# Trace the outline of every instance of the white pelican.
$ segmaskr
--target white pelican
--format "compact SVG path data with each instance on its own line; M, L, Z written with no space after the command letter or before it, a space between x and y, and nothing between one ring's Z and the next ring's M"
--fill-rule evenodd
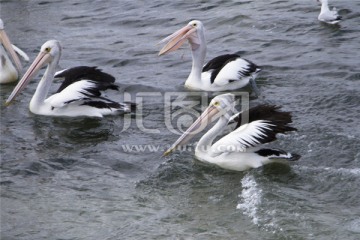
M42 67L47 65L46 71L40 81L33 97L30 102L30 111L35 114L43 115L62 116L67 116L71 117L82 116L102 117L108 115L130 112L132 107L131 103L118 103L101 96L101 91L108 89L113 89L117 90L118 86L114 85L115 78L108 74L102 72L94 67L78 67L58 72L55 77L64 77L65 80L56 93L50 97L46 98L52 82L53 82L56 66L57 66L61 55L61 46L59 41L55 40L50 40L42 45L40 52L36 58L17 85L7 100L5 105L9 105L12 100L22 91L32 78L34 78Z
M21 73L22 67L21 63L16 53L17 53L25 59L23 60L29 61L28 56L20 49L14 45L12 45L4 29L4 24L1 18L0 21L0 75L0 84L10 83L18 80L19 74ZM10 58L11 57L16 66L15 68ZM10 54L10 57L7 55Z
M199 132L204 129L206 125L219 118L218 122L200 139L195 149L195 155L198 160L208 163L217 165L222 168L231 170L242 171L252 168L256 168L268 163L277 162L282 162L290 160L296 160L301 156L289 153L282 150L258 146L275 140L278 133L284 133L288 131L296 131L296 129L288 125L292 122L290 113L278 111L279 107L268 105L262 105L252 108L246 112L242 112L230 117L230 114L235 111L235 101L233 93L226 93L213 98L209 105L203 113L175 143L164 154L165 156L169 154L179 146L184 144ZM218 136L222 129L228 125L229 121L238 121L238 125L235 130L213 143L214 139ZM248 114L249 118L246 124L241 125L243 114Z
M334 6L333 10L330 10L328 4L328 0L319 0L317 1L321 3L321 11L318 17L318 20L323 22L331 24L335 24L341 21L342 17L343 16L338 15L338 13L335 7Z
M206 51L205 29L201 21L194 20L189 22L186 26L160 41L160 43L169 42L159 51L159 56L176 50L187 40L189 42L192 54L192 69L185 83L185 86L190 89L208 91L223 91L239 89L245 86L250 82L255 93L258 95L258 90L255 81L256 75L261 69L255 64L248 60L242 58L236 54L229 54L218 56L211 60L204 66Z

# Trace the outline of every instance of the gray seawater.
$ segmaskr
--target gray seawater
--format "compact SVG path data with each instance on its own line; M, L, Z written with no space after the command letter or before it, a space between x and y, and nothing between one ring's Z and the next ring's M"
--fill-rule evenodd
M125 122L137 117L109 117L101 119L77 118L55 118L32 115L27 108L38 81L31 83L13 105L5 108L3 103L15 85L1 86L1 239L360 239L360 130L359 126L360 110L360 73L359 60L360 1L333 1L329 4L338 8L344 19L339 26L331 26L318 22L317 18L320 8L316 0L292 1L192 1L182 2L157 0L151 1L30 0L26 1L0 1L0 13L8 34L14 43L27 52L32 61L46 40L57 39L62 42L63 52L58 69L81 65L97 66L115 76L123 91L132 93L153 92L164 94L150 98L144 103L142 117L146 128L161 130L157 133L145 133L134 124L126 131L122 131ZM195 160L191 152L177 152L166 158L161 157L162 151L128 152L123 148L124 144L131 144L167 146L178 138L164 124L163 96L166 92L185 91L183 84L191 67L191 55L187 48L162 57L157 56L159 40L183 26L191 19L202 20L207 30L208 48L207 60L220 54L236 52L262 66L263 70L257 79L262 96L251 101L251 105L266 103L276 104L293 113L295 126L300 131L279 138L273 145L302 155L301 159L288 166L276 164L243 172L233 172L202 164ZM115 92L108 92L110 97L116 99L122 97ZM61 83L55 81L54 90Z

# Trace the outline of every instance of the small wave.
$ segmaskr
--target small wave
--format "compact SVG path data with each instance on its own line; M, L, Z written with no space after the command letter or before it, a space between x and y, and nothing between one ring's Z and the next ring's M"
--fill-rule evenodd
M360 168L343 168L325 167L326 166L320 167L316 167L302 166L297 167L301 170L304 170L308 172L312 172L316 173L318 172L322 172L326 171L327 173L334 174L338 174L346 176L353 176L360 177ZM294 168L296 168L295 166Z
M341 174L347 175L349 174L357 176L360 176L360 168L354 168L350 169L346 168L340 168L336 169L334 168L326 167L325 170L337 172Z
M346 223L345 225L348 230L355 233L360 233L360 218L359 218L352 220Z

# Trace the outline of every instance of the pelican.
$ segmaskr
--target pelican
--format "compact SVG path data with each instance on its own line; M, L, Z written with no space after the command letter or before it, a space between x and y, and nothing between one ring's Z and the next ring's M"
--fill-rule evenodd
M35 93L30 102L30 111L35 114L41 115L62 116L76 117L77 116L102 117L108 115L130 112L133 106L129 103L118 103L101 96L101 91L109 89L117 90L118 88L114 83L115 79L114 77L99 70L94 67L78 67L65 70L56 73L55 70L61 55L61 46L59 41L55 40L49 40L42 45L40 52L36 58L17 85L7 100L5 105L9 105L15 98L36 75L43 66L47 65L46 70L36 89ZM47 98L50 87L54 79L54 73L56 77L62 77L66 79L55 94Z
M20 61L17 55L18 54L23 57L25 61L29 61L29 58L26 53L14 45L12 45L4 29L4 24L1 18L0 20L0 75L0 84L4 84L13 82L18 80L19 75L22 70L22 66ZM15 67L10 59L11 56L11 58L15 64L17 66ZM11 54L9 58L7 53Z
M321 11L318 17L318 20L323 22L331 24L335 24L341 21L342 17L343 16L338 15L338 13L335 7L334 6L333 10L330 10L328 4L328 0L319 0L317 1L321 3Z
M195 157L200 161L216 165L225 169L239 171L244 171L251 168L257 168L266 164L274 162L285 162L299 159L299 155L268 147L262 147L261 145L275 140L278 133L285 133L289 131L296 131L296 129L288 125L292 122L290 113L279 111L279 107L271 105L262 105L252 108L247 111L238 113L232 116L231 113L235 112L235 96L230 93L219 95L212 99L209 105L201 115L184 133L164 154L165 156L169 154L179 146L183 145L198 133L205 128L207 124L219 119L217 123L205 134L201 138L195 148ZM214 139L218 136L222 129L226 127L229 123L234 121L238 123L234 130L217 141L213 144ZM248 121L242 119L245 115L249 116ZM242 122L248 122L242 125Z
M227 54L216 57L204 65L206 50L205 29L201 21L197 20L194 20L189 22L186 26L160 41L160 43L169 42L159 51L159 56L176 50L188 40L192 54L192 69L184 85L189 89L207 91L223 91L239 89L250 83L257 96L259 92L255 82L255 79L259 71L262 71L257 65L250 61L242 58L236 54Z

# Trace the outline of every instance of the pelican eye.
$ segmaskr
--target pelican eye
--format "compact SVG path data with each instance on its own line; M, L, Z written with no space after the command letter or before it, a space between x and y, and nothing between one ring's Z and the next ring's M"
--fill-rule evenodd
M50 52L51 50L51 48L50 47L46 47L45 50L46 52Z
M216 101L213 105L217 107L218 106L220 106L220 102L218 101Z
M194 23L192 24L194 28L195 27L197 26L197 23Z

